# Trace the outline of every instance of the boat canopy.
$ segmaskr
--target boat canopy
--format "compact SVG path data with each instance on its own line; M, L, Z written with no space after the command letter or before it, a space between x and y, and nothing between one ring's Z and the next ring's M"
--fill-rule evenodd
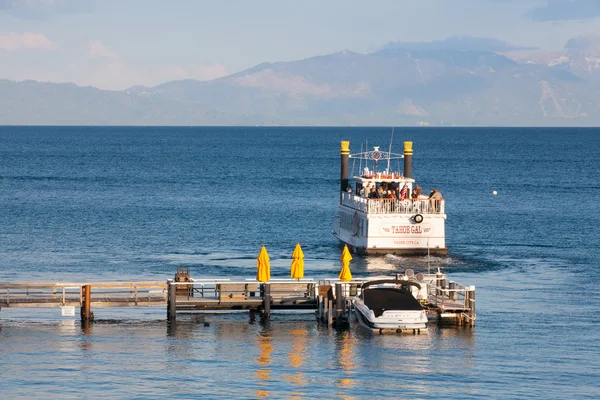
M415 282L399 280L377 280L368 282L362 285L362 292L361 296L364 303L374 313L375 317L381 316L385 311L402 310L423 310L421 305L412 294L407 286L414 286L420 289L421 285ZM373 287L383 284L393 284L402 285L404 288L382 287Z

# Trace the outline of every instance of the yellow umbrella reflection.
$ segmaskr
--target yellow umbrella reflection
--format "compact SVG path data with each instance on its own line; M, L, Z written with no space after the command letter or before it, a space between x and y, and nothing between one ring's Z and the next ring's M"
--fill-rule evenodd
M304 277L304 255L299 243L296 246L294 251L292 255L293 260L291 266L291 278L299 280Z
M268 368L271 361L270 354L274 349L271 343L271 338L268 336L260 336L258 337L260 349L260 354L258 358L258 362L260 366L257 370L256 373L257 378L261 380L261 386L266 386L270 380L270 373L272 369ZM256 393L257 397L269 397L269 391L262 389L258 389Z
M339 275L339 279L345 282L348 282L352 280L352 275L349 266L350 261L352 258L349 251L346 244L345 244L344 249L341 258L341 260L343 264L342 269Z
M266 282L270 280L270 259L266 249L264 245L263 245L258 256L257 261L257 273L256 280L260 282Z
M301 368L308 357L306 353L306 347L308 330L304 329L296 329L289 332L293 339L292 340L292 347L288 354L289 358L289 364L295 368ZM296 374L283 376L285 380L303 387L307 382L303 373L297 372ZM294 393L292 394L304 395L300 393Z
M338 360L343 372L347 376L344 378L339 379L338 387L349 388L355 385L356 381L352 379L353 372L356 368L354 349L354 338L352 334L353 333L345 332L340 335L339 339L335 344L340 347L337 349Z

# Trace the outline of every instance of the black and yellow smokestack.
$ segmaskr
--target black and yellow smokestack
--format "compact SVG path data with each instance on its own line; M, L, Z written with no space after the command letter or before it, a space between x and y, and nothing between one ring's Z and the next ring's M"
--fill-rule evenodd
M346 191L349 183L348 175L349 157L350 153L349 149L350 141L341 141L341 178L340 187L342 192Z
M413 142L404 142L404 177L408 178L412 178L412 159L413 151L412 146Z

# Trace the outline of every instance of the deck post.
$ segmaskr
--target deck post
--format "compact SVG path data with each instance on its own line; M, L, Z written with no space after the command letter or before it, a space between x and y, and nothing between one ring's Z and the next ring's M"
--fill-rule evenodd
M435 274L436 278L436 296L440 296L442 292L441 290L442 286L442 273L438 272Z
M83 285L82 288L82 305L80 309L80 313L82 324L88 325L90 321L93 321L93 314L91 311L91 285Z
M323 296L319 296L319 321L322 322L324 321L325 309L326 308L325 305L324 297Z
M328 302L328 310L327 321L328 327L331 327L333 323L333 301L331 300L327 300Z
M469 321L469 325L474 325L475 323L475 319L476 315L475 310L475 286L470 286L469 291Z
M271 283L264 283L263 286L264 286L263 303L263 313L265 318L270 318L271 305L270 284Z
M341 327L343 324L343 314L344 300L342 287L343 283L339 282L335 284L335 300L336 304L335 319L336 317L335 323L336 327Z
M320 320L321 316L321 298L318 294L316 297L317 302L317 306L316 315L318 320Z
M455 290L455 282L453 281L449 281L449 299L454 300L456 296L455 295L454 288Z
M442 279L440 284L442 291L443 295L444 294L448 293L443 289L446 289L446 275L442 274L441 277Z
M167 300L167 321L170 323L176 323L176 285L173 284L173 279L168 279L167 282L168 295Z

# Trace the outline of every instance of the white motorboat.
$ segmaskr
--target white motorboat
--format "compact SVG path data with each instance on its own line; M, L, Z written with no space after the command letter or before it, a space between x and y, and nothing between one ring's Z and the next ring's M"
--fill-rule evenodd
M380 332L384 330L407 331L415 333L427 333L427 315L422 306L412 293L414 287L417 292L421 289L421 285L415 281L386 279L370 281L363 284L361 293L353 299L355 312L360 324L369 329Z

